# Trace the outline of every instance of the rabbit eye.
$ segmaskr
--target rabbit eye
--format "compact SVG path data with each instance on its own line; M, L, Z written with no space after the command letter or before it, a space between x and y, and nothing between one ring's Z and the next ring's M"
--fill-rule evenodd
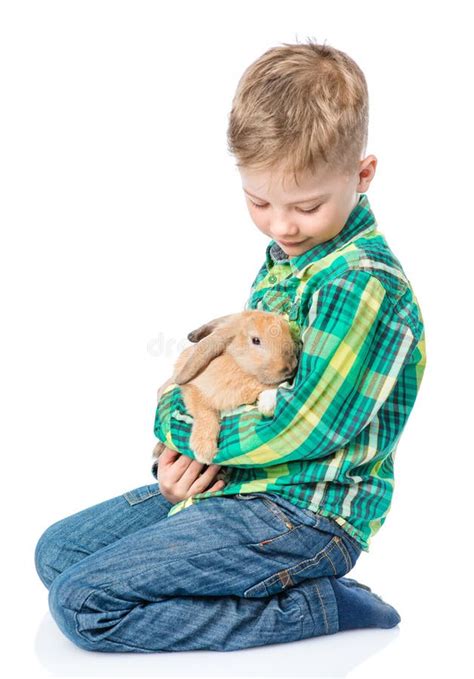
M260 345L260 339L257 337L252 337L252 343L256 345Z

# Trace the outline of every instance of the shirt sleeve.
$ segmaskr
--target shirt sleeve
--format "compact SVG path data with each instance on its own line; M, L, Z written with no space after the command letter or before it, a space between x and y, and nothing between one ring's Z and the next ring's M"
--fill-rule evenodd
M292 385L279 387L273 416L262 415L256 405L247 405L221 415L218 449L212 463L245 467L261 467L296 460L323 458L345 445L370 422L389 395L416 345L416 340L408 324L397 316L394 303L379 280L366 270L351 270L314 292L306 319L301 329L301 350L297 372ZM156 410L155 435L169 447L194 458L189 442L193 418L186 412L179 385L171 385L161 397Z

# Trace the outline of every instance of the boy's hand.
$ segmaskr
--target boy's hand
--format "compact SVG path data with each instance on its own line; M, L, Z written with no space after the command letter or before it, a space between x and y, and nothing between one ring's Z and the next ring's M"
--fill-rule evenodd
M174 504L197 493L209 490L221 490L225 484L222 479L211 485L221 466L216 464L206 465L165 446L158 459L158 482L161 493L168 501ZM203 467L207 468L202 473Z

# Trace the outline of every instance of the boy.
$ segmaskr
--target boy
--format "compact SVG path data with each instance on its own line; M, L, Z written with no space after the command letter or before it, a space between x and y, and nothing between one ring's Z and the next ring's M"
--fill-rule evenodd
M421 312L403 269L379 231L366 194L375 173L377 157L365 154L368 130L368 97L365 78L355 63L337 49L310 43L271 49L245 71L235 96L229 124L229 147L236 154L249 214L257 227L271 239L264 262L253 283L246 307L282 313L302 329L303 353L295 381L290 388L279 387L275 414L271 421L251 406L238 415L223 416L218 455L214 457L214 475L221 463L227 465L227 482L184 499L173 507L169 515L210 496L271 489L298 505L333 518L368 551L369 542L388 516L393 487L393 460L399 438L417 394L425 366L424 334ZM179 386L169 385L158 405L154 433L171 448L194 458L188 445L191 424L186 417ZM160 464L160 486L173 500L170 463L176 457L168 453ZM261 465L285 463L285 469L275 475L274 468Z
M393 627L401 620L396 610L365 586L345 576L385 521L393 492L393 461L399 438L415 400L425 365L423 322L418 304L401 266L378 229L366 193L375 174L377 158L367 155L368 95L365 79L357 64L341 51L309 41L307 45L287 45L270 49L245 71L238 85L229 120L229 149L235 154L250 215L257 227L271 239L262 265L252 285L246 308L282 313L298 331L302 349L294 381L278 387L274 416L265 416L252 404L222 413L219 448L212 464L203 472L188 444L193 419L186 412L179 385L171 384L161 393L156 412L155 435L168 446L159 459L159 483L137 488L58 522L45 532L35 549L36 568L50 592L50 609L61 630L76 644L88 650L143 652L198 649L229 650L288 641L362 627ZM221 465L226 471L226 481L212 482Z

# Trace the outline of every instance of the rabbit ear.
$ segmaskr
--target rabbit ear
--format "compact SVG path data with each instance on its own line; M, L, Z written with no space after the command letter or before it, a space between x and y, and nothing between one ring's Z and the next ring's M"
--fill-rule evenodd
M174 376L174 382L179 385L187 383L192 379L203 369L207 367L211 360L222 353L235 336L237 329L238 323L232 323L232 317L237 315L233 314L227 317L222 317L215 321L222 321L223 318L227 318L228 322L221 325L201 340L193 348L187 361Z
M219 317L212 320L192 331L187 335L187 339L192 342L199 342L203 338L207 336L217 328L221 324L225 322L238 314L231 314Z

